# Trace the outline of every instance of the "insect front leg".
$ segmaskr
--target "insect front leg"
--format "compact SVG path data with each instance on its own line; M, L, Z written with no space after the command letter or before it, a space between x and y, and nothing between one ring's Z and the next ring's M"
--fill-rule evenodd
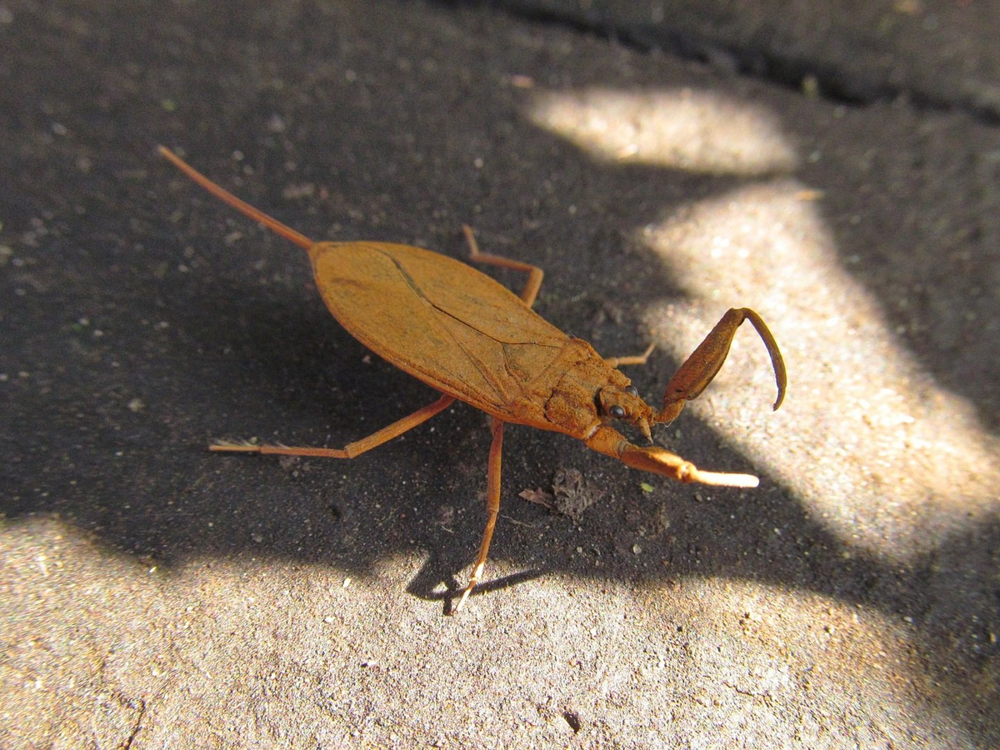
M300 447L277 445L259 445L248 443L217 442L209 446L210 451L253 453L310 457L350 459L376 447L420 425L450 406L456 398L444 394L437 401L385 427L366 437L348 444L343 448Z
M787 377L784 362L776 341L759 314L748 308L734 308L729 310L678 370L668 384L664 395L663 408L655 421L668 423L678 416L686 401L697 398L718 373L725 361L737 330L744 320L749 320L756 330L764 343L772 362L777 385L778 393L773 409L778 409L783 399L787 385Z
M470 595L473 589L480 579L484 570L500 507L501 469L503 430L503 422L494 417L492 421L492 429L493 439L490 450L488 466L487 509L487 521L483 536L479 553L468 584L452 614L458 613Z

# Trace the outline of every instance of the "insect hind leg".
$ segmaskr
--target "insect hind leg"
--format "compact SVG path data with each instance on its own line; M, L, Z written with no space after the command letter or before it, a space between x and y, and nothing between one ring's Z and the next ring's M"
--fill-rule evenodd
M366 437L348 444L343 449L333 448L289 446L277 445L258 445L250 443L217 442L209 446L210 451L252 453L309 457L350 459L376 447L422 424L451 405L456 399L449 395L442 395L437 401L414 412Z

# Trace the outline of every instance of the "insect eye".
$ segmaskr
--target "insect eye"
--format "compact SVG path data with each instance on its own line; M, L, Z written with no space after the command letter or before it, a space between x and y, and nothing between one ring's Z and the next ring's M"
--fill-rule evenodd
M619 405L615 405L610 407L609 412L610 416L616 419L623 419L626 413L623 407Z
M638 390L633 386L629 385L624 388L625 392L633 396L638 396Z

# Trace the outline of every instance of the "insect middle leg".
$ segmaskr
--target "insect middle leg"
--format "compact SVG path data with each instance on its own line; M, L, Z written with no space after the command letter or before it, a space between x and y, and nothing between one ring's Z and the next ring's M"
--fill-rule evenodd
M333 448L303 447L276 445L258 445L247 443L218 442L210 445L210 451L220 451L315 457L350 459L376 447L420 425L447 408L456 400L453 396L442 395L438 400L360 440L350 443L341 449Z
M531 264L500 256L480 252L473 230L467 225L462 226L463 231L470 249L470 259L474 261L528 273L528 278L519 296L529 308L533 305L539 291L545 272L540 268Z
M501 491L501 466L502 454L503 422L494 417L492 421L492 428L493 439L490 450L488 464L487 511L487 520L482 539L480 550L468 584L458 603L452 611L453 614L458 612L467 600L483 573L499 512Z
M650 355L655 347L655 343L651 343L643 353L639 355L635 355L616 357L609 357L605 358L605 362L612 367L618 367L624 365L642 365L646 364Z

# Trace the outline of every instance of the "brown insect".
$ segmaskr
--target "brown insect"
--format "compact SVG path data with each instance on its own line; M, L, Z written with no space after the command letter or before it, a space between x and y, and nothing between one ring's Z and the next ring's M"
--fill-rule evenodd
M759 481L753 475L706 472L660 446L635 446L611 425L623 421L640 430L651 444L650 425L674 421L687 400L696 398L720 371L739 325L748 319L763 340L775 371L778 393L773 409L780 407L788 383L779 347L761 317L750 308L730 309L668 382L661 410L647 405L617 366L645 363L653 346L638 356L603 358L586 341L565 334L531 310L543 278L542 270L530 264L479 252L472 230L464 226L472 261L526 272L529 278L519 295L462 262L418 247L377 242L314 242L251 206L199 173L163 145L158 151L209 193L308 251L316 284L330 312L350 334L379 356L444 394L433 403L341 449L219 442L211 450L314 457L354 458L431 419L458 399L492 415L492 440L488 463L487 520L478 556L467 586L453 612L460 610L482 575L499 511L503 426L509 422L565 433L583 441L588 448L618 459L628 466L682 481L734 487L756 487Z

